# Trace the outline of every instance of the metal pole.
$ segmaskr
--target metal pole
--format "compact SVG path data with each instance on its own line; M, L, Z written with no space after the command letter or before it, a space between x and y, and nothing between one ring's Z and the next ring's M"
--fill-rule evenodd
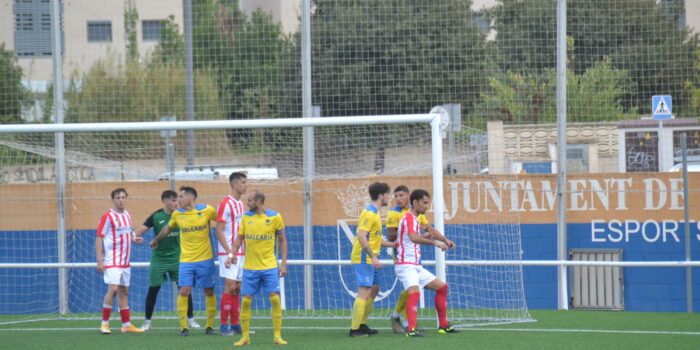
M186 105L187 121L194 121L194 95L193 72L193 59L192 36L192 0L184 0L184 31L185 53L186 83ZM187 165L194 165L195 153L194 144L195 146L195 137L194 130L187 130Z
M440 126L440 118L436 117L431 123L432 149L432 161L433 165L432 169L433 185L433 198L434 220L435 228L439 231L444 234L444 209L443 186L443 175L442 138ZM441 280L447 283L446 275L445 252L435 247L436 275Z
M55 164L56 186L57 214L57 229L58 263L65 263L67 256L67 241L65 217L65 194L66 172L65 155L64 132L57 132L55 135ZM61 28L60 5L59 0L51 0L52 57L53 64L54 84L54 115L56 124L63 124L64 120L62 62L62 51ZM60 314L66 314L69 312L68 307L68 296L67 271L64 267L58 270L59 296L59 310Z
M174 146L170 140L170 137L166 137L165 142L167 161L167 167L169 178L170 189L174 191L175 189L176 181L175 183L174 164L175 160L174 159Z
M687 138L686 133L682 133L681 138L682 168L682 172L684 203L684 222L685 244L685 261L691 261L691 239L689 213L689 203L690 199L689 194L689 186L687 170ZM688 266L686 269L686 282L687 304L687 313L693 313L693 299L692 276L692 267Z
M566 23L567 18L566 13L567 4L566 0L557 0L557 93L556 109L557 111L557 135L558 139L557 158L557 207L558 211L557 228L557 260L567 260L567 239L566 216L566 149L567 145L566 136L567 102L567 72L566 59L567 51L566 32L567 28ZM564 265L557 266L558 286L558 310L568 310L567 269Z
M303 132L304 166L304 257L307 261L313 259L313 202L312 197L313 189L312 184L315 165L314 127L304 127ZM303 118L310 118L314 117L312 109L311 70L311 43L310 0L302 0L302 16L301 20L302 40L301 55L302 87L302 108ZM309 310L314 308L313 293L313 267L307 264L304 268L304 285L305 309ZM317 116L316 117L320 116L320 108Z

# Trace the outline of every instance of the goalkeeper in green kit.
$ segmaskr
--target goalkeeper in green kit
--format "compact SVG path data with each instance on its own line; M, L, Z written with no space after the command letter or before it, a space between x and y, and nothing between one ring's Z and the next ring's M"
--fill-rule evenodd
M180 244L179 230L175 227L168 236L158 243L157 248L153 249L152 256L150 262L149 285L145 306L145 320L141 328L148 331L151 327L151 320L161 285L169 280L178 284L179 270ZM164 207L151 214L141 226L134 231L137 237L143 235L148 229L153 228L155 236L169 223L172 212L178 208L177 193L168 189L162 193L161 198ZM201 328L194 320L192 298L190 294L188 302L188 323L190 328Z

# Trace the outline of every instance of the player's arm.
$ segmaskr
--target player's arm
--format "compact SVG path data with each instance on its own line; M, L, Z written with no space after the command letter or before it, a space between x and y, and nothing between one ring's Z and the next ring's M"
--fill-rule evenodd
M243 243L244 235L238 234L234 240L232 249L228 254L227 262L226 263L227 267L229 267L231 263L235 265L238 261L236 254L232 253L233 252L237 252Z
M358 241L362 248L370 258L374 267L378 269L382 267L377 257L373 252L368 240L367 237L369 233L368 231L362 229L358 229L357 234Z
M397 244L395 241L388 241L384 239L382 239L381 244L382 247L386 247L395 248Z
M281 278L286 276L287 268L286 269L287 261L287 256L288 248L285 230L284 228L277 231L276 235L277 235L278 242L280 247L281 258L281 262L279 270L279 277Z
M423 237L419 234L415 232L413 233L409 233L409 238L411 242L423 245L432 245L437 247L444 251L447 249L447 245L444 243L440 241L427 239Z
M426 231L428 232L422 236L429 239L431 238L443 242L449 248L455 248L456 244L452 241L447 238L440 232L436 229L430 225L422 225L426 227L421 227L421 229Z
M154 240L150 242L151 249L152 248L157 248L159 242L163 239L169 235L172 229L170 225L171 224L167 225L166 225L154 239ZM171 221L172 223L172 218Z
M103 274L105 270L103 254L103 237L99 235L96 237L95 244L96 255L97 265L97 271Z
M225 222L221 222L217 220L216 225L216 234L218 241L220 244L225 250L227 254L231 254L233 250L231 250L225 238L224 231L223 233L225 226Z
M226 209L227 207L224 200L219 205L216 217L216 235L219 243L226 251L227 255L231 253L232 251L226 241L224 233L225 226L227 217L229 216Z
M155 213L153 213L145 220L143 224L134 230L134 233L135 237L139 237L143 235L149 229L153 227L153 225L154 217Z

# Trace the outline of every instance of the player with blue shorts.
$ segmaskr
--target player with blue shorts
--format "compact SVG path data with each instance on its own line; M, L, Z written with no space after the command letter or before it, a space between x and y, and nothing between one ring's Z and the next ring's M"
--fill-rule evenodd
M286 276L287 244L284 222L280 214L272 210L264 209L265 195L259 191L254 191L247 200L249 211L243 214L238 234L234 241L232 251L236 253L245 240L246 247L243 268L241 296L242 294L240 320L242 331L242 338L233 345L238 346L250 344L250 327L252 296L261 289L268 294L272 309L273 339L273 344L284 345L288 343L281 337L282 313L280 295L280 278ZM225 264L238 264L238 257L232 253ZM278 248L281 254L281 263L278 266L277 253Z

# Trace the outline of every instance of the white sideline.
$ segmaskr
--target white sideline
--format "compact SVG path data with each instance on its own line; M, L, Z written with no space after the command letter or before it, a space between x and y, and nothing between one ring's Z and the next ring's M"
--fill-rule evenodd
M476 327L460 328L464 331L483 332L522 332L545 333L592 333L615 334L638 334L661 335L685 335L700 336L700 332L682 331L656 331L634 330L607 330L585 329L569 329L545 328L541 329L533 328L482 328L475 326ZM61 328L0 328L0 332L7 331L83 331L96 332L100 329L96 327L78 327L72 328L65 327ZM347 327L323 327L301 326L284 326L283 328L287 330L326 330L330 331L347 330ZM176 330L176 327L154 327L151 329L162 330ZM251 329L272 329L272 327L260 326L262 327L251 327ZM389 330L392 328L384 327L376 327L380 330Z

